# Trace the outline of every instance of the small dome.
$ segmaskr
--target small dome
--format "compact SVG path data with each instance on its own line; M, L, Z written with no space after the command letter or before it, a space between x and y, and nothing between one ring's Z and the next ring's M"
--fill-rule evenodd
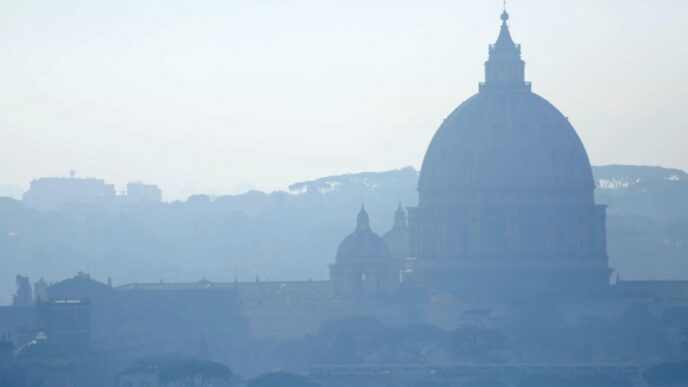
M338 263L356 261L372 261L385 260L389 259L389 253L386 244L382 238L370 229L368 214L362 206L357 218L357 228L341 242L338 248L336 260Z
M20 347L15 354L15 358L18 364L25 365L39 365L51 367L64 367L70 365L73 359L72 355L65 349L61 346L49 340L45 334L41 332L36 335L36 337Z

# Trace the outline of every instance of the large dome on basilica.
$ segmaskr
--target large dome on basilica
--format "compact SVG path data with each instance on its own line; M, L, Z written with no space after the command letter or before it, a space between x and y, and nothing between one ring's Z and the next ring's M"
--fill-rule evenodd
M480 84L479 92L464 102L447 117L434 136L425 155L419 179L419 205L409 209L410 254L414 259L415 276L428 286L462 287L474 289L476 295L490 289L535 287L546 293L551 286L579 287L583 284L608 284L609 271L606 251L605 206L594 204L594 181L589 160L582 143L568 119L546 100L532 92L530 83L524 81L525 63L521 58L521 47L512 40L507 23L509 16L505 10L498 39L489 49L489 58L485 63L485 82Z
M524 81L524 63L520 57L520 46L513 43L506 22L508 16L505 12L502 16L503 23L497 42L490 47L490 58L486 64L486 82L481 85L480 92L463 103L445 119L432 140L424 159L419 180L420 206L482 203L497 201L502 204L520 204L535 197L546 202L556 197L557 203L592 204L594 182L587 154L572 125L553 105L530 90L530 84Z

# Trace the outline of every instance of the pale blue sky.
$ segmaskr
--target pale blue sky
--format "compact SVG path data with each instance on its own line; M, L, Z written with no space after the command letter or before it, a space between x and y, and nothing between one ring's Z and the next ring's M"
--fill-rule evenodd
M73 168L83 176L103 177L121 187L131 179L160 184L169 199L196 192L233 193L252 188L274 190L296 181L345 172L392 169L406 165L419 166L433 132L455 106L477 91L489 45L497 38L501 0L346 1L318 0L212 0L0 1L0 183L26 187L33 177L63 175ZM511 33L523 47L527 79L533 82L533 90L555 104L573 122L594 164L620 163L660 165L688 169L688 22L688 1L597 0L591 1L511 0L509 4Z

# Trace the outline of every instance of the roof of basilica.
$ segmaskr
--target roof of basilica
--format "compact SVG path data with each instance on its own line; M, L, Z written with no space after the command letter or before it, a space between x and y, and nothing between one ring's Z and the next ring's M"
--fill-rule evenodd
M56 283L49 286L49 291L78 290L105 290L109 289L109 286L95 280L90 277L90 275L82 272L79 272L76 276Z

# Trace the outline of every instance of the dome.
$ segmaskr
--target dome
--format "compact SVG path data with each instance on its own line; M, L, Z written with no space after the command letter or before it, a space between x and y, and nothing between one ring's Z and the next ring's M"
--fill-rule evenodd
M434 136L425 155L419 179L420 206L437 205L485 204L524 205L537 198L539 202L552 202L556 204L592 204L594 183L590 164L585 149L570 122L549 102L531 91L530 84L524 81L524 64L520 56L520 45L514 44L506 24L506 17L503 22L497 42L489 48L490 58L485 64L486 82L481 84L480 92L464 102L447 117Z
M452 204L458 202L484 201L508 190L514 200L518 192L529 196L553 194L560 200L586 201L591 203L594 183L590 164L583 145L568 120L551 104L541 97L529 91L517 92L481 92L460 105L444 122L433 138L423 161L419 182L420 204ZM509 198L497 197L501 202Z
M485 82L480 84L479 92L464 102L447 117L435 134L426 152L419 178L419 206L409 209L410 253L414 279L433 292L458 291L469 297L511 297L515 292L549 294L551 290L565 288L574 292L582 286L607 286L609 277L605 230L606 208L593 202L594 181L591 168L585 149L570 122L548 101L532 92L530 83L525 81L525 63L521 58L521 46L513 42L507 23L510 18L504 13L497 41L489 47L489 57L485 64Z
M389 253L386 244L382 238L370 229L368 214L362 206L357 218L357 226L354 231L343 239L338 248L336 259L337 263L360 261L377 261L389 259Z

